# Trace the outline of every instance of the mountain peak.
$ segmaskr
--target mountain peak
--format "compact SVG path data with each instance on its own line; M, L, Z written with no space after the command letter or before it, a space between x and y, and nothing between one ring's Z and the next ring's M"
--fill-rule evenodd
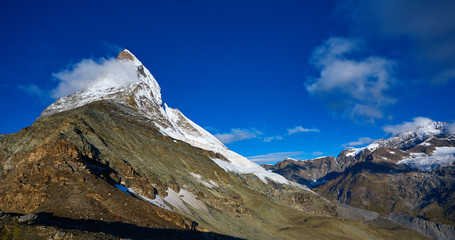
M222 156L221 159L217 158L211 159L227 171L233 171L246 174L253 173L260 179L265 182L270 180L284 184L293 184L281 176L268 172L257 164L250 161L246 158L226 148L218 139L183 115L179 110L168 107L162 100L161 96L160 87L153 76L131 52L126 49L119 53L117 60L121 67L133 72L131 76L132 80L125 84L114 87L104 88L88 88L83 90L59 99L43 111L40 118L42 119L60 112L80 107L89 103L102 100L108 100L128 105L137 110L137 112L150 121L146 124L153 124L162 134L177 140L185 142L195 147L209 151ZM108 73L105 81L111 81L114 75ZM107 70L113 71L111 67ZM222 160L224 157L227 161Z
M135 61L133 60L137 58L127 49L124 49L124 50L120 52L117 56L117 59L120 60L126 59L128 60Z
M117 56L117 60L131 61L137 65L142 65L142 64L128 49L124 49L124 50L120 52Z

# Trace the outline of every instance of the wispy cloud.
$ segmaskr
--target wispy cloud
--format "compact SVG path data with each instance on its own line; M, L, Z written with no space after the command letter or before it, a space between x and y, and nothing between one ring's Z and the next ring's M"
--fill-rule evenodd
M356 141L351 142L341 145L346 148L350 148L358 146L361 146L372 143L374 140L374 139L367 137L361 137Z
M287 130L288 131L288 135L291 135L299 133L314 132L320 132L319 129L314 128L308 129L310 128L303 128L302 126L298 126Z
M29 85L19 85L18 88L24 91L29 94L37 97L41 99L44 98L48 97L48 92L47 92L36 85L31 84Z
M95 61L91 59L85 59L73 66L69 69L53 74L54 77L59 80L59 85L52 91L51 96L55 98L62 97L87 88L98 88L103 89L131 84L139 81L137 74L137 70L131 62L127 61L118 61L114 58L109 59L102 59L98 61Z
M227 133L222 133L214 134L220 141L226 144L238 141L246 140L254 138L262 139L261 140L266 143L278 140L282 140L285 138L281 135L269 136L264 136L264 133L254 128L250 129L242 129L236 128L238 129L231 129L231 131ZM314 132L320 132L319 129L313 128L303 128L302 126L298 126L287 130L287 135L291 135L299 133Z
M245 140L259 137L263 133L255 129L231 129L231 132L227 133L217 134L213 135L217 138L222 142L226 144L233 142Z
M118 54L126 48L120 46L116 44L108 43L110 42L103 41L104 48L106 56L109 57L116 57L117 55Z
M271 137L264 137L263 140L265 142L270 142L274 140L281 140L284 138L280 136L273 136Z
M415 68L415 71L428 75L429 82L435 84L444 83L455 79L455 31L455 1L451 0L425 1L405 0L345 0L341 1L341 12L346 12L348 19L353 20L354 31L359 35L375 39L379 38L393 41L399 38L403 39L406 47L402 48L402 42L399 51L410 51L405 54L413 57L409 59L420 66Z
M323 152L317 151L315 152L313 152L312 155L315 156L319 156L323 155Z
M372 56L361 58L356 58L352 56L358 52L360 43L358 40L334 37L327 40L320 46L314 50L311 61L312 65L319 71L319 77L308 77L305 85L308 92L312 95L319 98L326 104L329 109L340 113L353 119L360 118L371 122L375 120L383 117L382 109L395 101L392 97L388 96L386 92L394 82L393 73L395 63L388 59L382 57Z
M258 163L272 163L276 162L281 161L287 158L299 157L305 154L305 152L301 151L297 151L295 152L280 152L272 153L261 155L247 157L249 160Z
M383 127L383 130L387 133L394 135L394 136L405 132L417 130L418 129L427 126L433 122L435 122L434 121L428 118L422 117L417 117L412 119L414 120L410 122L404 122L400 124L394 125L388 125Z

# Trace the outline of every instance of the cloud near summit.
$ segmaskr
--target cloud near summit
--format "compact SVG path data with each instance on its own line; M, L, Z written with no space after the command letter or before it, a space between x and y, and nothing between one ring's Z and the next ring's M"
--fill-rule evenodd
M393 74L395 62L384 57L370 56L361 58L353 56L359 52L360 46L360 42L354 39L332 37L328 39L320 46L315 49L310 62L319 73L319 76L313 77L308 77L305 86L308 92L322 101L329 109L352 119L363 119L372 122L376 119L383 118L383 109L390 104L394 103L395 99L389 96L386 92L394 82Z
M388 125L383 127L384 132L389 133L395 136L396 135L406 132L415 130L428 125L435 121L432 121L434 120L428 118L422 117L414 117L412 121L408 122L404 122L400 124L392 125Z
M126 61L119 61L114 58L102 59L98 61L99 62L89 59L85 59L71 67L70 69L65 70L52 74L59 82L58 86L53 90L51 92L51 97L56 98L62 97L87 88L96 88L103 89L122 86L138 82L137 71L133 63Z

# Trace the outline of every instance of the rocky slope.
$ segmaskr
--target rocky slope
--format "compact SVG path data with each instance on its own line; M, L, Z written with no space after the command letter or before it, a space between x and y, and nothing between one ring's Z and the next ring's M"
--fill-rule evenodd
M317 238L340 239L385 239L402 237L417 239L427 239L423 235L398 225L381 227L371 223L351 220L348 216L349 210L338 206L301 185L290 182L281 176L270 172L229 150L210 134L192 122L176 109L172 109L162 102L158 83L143 65L127 50L119 54L118 61L135 71L137 78L125 85L96 86L59 99L45 110L38 121L17 133L3 136L0 140L0 208L11 215L34 213L38 218L31 226L19 224L10 219L3 220L2 237L17 233L27 237L30 232L49 231L41 237L46 238L61 231L72 239L80 235L101 239L109 238L158 239L230 239L234 237L252 239L312 239Z
M266 169L279 174L292 181L312 187L316 186L336 177L348 167L357 161L356 159L343 157L336 158L332 156L322 157L305 161L300 161L288 158L283 161L279 162L274 165L261 165Z
M423 224L434 227L436 223L455 225L455 204L452 200L455 196L455 135L448 133L445 129L446 123L438 122L429 122L424 125L420 126L413 130L402 133L387 139L382 139L362 148L345 150L336 158L327 158L302 161L292 161L286 160L268 168L294 181L308 184L308 186L313 186L315 191L331 200L359 208L376 212L385 217L392 213L417 219L410 225ZM449 233L436 233L442 229L454 229L450 227L443 228L435 227L435 229L424 232L439 239L448 239L440 236L454 236ZM322 182L322 185L315 185L310 181ZM324 169L325 175L321 173L320 169ZM426 221L434 222L427 225ZM416 229L426 228L422 226Z

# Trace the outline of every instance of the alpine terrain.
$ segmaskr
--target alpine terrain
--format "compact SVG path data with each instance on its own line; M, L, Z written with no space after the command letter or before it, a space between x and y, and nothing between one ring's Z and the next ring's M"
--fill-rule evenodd
M272 168L284 176L271 172L228 149L215 137L187 118L178 110L169 107L163 102L159 85L152 75L132 53L125 49L117 57L116 66L126 74L108 72L102 75L101 83L59 99L44 110L36 123L16 133L0 136L0 236L4 239L249 239L428 239L429 233L412 229L418 218L442 224L453 224L455 220L453 200L454 167L449 159L453 157L454 136L444 134L441 123L433 124L434 132L417 135L413 133L378 142L364 149L346 150L337 158L323 158L306 162L287 161ZM321 180L330 176L326 183L313 190L306 187L309 182Z
M267 165L266 168L283 175L288 179L308 186L320 195L332 200L337 204L368 210L373 218L385 218L412 228L430 237L438 239L455 239L455 174L455 135L450 132L445 122L437 122L423 119L415 129L406 131L387 139L380 139L363 148L347 149L340 153L338 157L325 157L303 161L287 159L274 165Z

